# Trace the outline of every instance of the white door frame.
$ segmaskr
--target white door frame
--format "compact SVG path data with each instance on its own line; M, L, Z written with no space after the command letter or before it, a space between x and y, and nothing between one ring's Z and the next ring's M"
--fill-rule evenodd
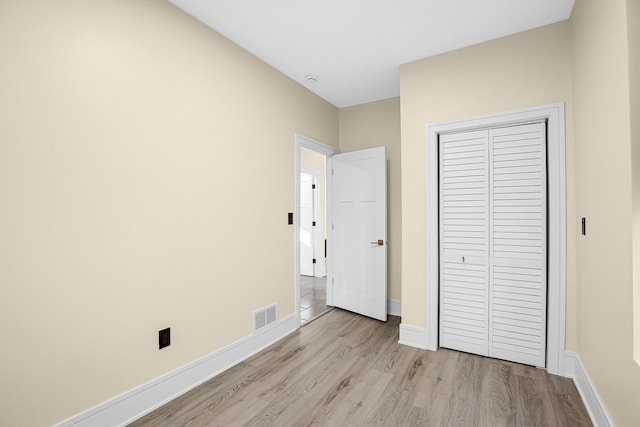
M295 196L294 233L294 240L295 244L294 253L294 273L296 317L297 327L301 326L300 315L300 264L299 255L300 245L299 241L300 207L300 184L301 162L301 149L305 148L326 156L332 156L340 151L335 148L299 134L295 134L294 139L294 181L295 185L294 192ZM326 219L328 225L331 220L330 195L330 186L327 184L326 193ZM330 265L329 263L327 274L327 304L331 306L332 300L332 288L330 285ZM330 252L330 230L327 226L327 237L328 241L327 251ZM328 174L324 174L326 175L328 180Z
M301 173L305 173L313 177L313 181L316 186L316 190L313 194L313 198L314 202L313 207L313 217L317 225L313 228L312 235L312 245L314 257L318 260L313 267L313 277L324 277L326 274L326 265L324 261L324 248L322 230L324 223L323 212L324 208L322 195L324 190L324 184L322 178L322 171L311 168L301 167Z
M548 294L547 329L547 371L552 374L565 375L564 361L565 355L565 318L566 282L566 196L564 103L558 103L549 105L529 108L440 123L428 124L426 128L427 167L426 264L426 303L427 311L426 346L428 350L437 350L438 346L439 277L438 160L438 134L455 131L467 131L498 126L519 124L539 120L547 120L548 210Z

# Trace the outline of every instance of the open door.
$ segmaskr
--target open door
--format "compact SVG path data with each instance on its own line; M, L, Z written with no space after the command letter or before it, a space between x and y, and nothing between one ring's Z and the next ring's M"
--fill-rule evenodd
M329 166L331 183L332 245L332 305L360 314L383 321L387 321L387 290L386 275L387 259L386 248L387 244L386 229L386 167L385 146L370 149L335 155L329 158Z
M314 193L315 187L313 181L313 175L302 172L300 174L300 229L299 233L300 245L299 257L300 263L300 275L309 276L314 276L314 220Z

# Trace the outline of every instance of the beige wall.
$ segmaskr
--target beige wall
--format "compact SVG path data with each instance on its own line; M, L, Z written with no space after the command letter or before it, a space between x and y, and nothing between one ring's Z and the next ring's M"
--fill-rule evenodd
M348 151L386 144L389 163L389 297L403 300L403 324L426 327L425 282L425 124L556 102L567 103L567 349L577 350L616 425L640 425L640 368L633 360L633 300L636 304L636 352L640 354L640 256L631 257L632 242L640 246L640 168L638 115L640 110L638 41L640 9L637 0L578 1L570 23L560 23L401 66L401 97L338 110L167 3L153 0L0 2L0 316L0 334L3 338L0 397L0 425L51 425L171 371L251 333L251 311L276 301L281 319L294 311L294 230L286 224L286 212L294 211L293 134L300 133ZM157 351L157 330L172 327L172 346ZM577 236L580 216L588 218L588 236ZM269 241L256 258L254 240ZM258 191L256 182L280 191ZM261 222L254 220L259 205ZM402 153L398 136L401 123Z
M341 152L346 152L381 146L386 147L388 185L387 189L388 207L387 213L388 217L387 227L388 241L388 299L401 300L402 284L401 280L402 238L401 190L400 131L400 98L393 98L384 100L341 109L339 115L339 142Z
M576 158L576 177L578 183L576 197L578 214L587 218L587 236L577 236L578 270L578 354L615 424L621 426L640 426L640 367L633 360L632 224L631 135L629 85L629 52L627 26L627 0L615 0L604 2L577 0L572 16Z
M511 36L401 66L402 156L402 285L403 323L411 326L426 327L426 252L425 222L426 212L426 124L559 102L565 102L567 127L566 135L567 205L568 230L567 235L567 300L566 339L568 349L576 349L576 311L575 240L576 231L574 163L573 158L571 62L570 31L568 23L564 22Z
M640 365L640 119L640 72L640 0L627 0L628 47L629 57L630 110L631 124L632 157L633 215L633 264L634 332L634 355L636 362Z
M0 373L0 425L40 426L54 424L251 334L251 311L275 302L281 318L294 312L294 229L287 225L286 213L294 211L294 137L295 132L338 146L338 110L169 4L152 0L0 1L0 242L0 334L3 340ZM172 327L172 346L158 351L157 330Z

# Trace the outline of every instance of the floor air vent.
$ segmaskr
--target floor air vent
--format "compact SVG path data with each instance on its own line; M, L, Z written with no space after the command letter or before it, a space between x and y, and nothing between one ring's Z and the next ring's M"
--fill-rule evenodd
M275 322L277 318L277 307L275 303L271 305L263 308L253 312L253 327L254 332L262 328L271 323Z

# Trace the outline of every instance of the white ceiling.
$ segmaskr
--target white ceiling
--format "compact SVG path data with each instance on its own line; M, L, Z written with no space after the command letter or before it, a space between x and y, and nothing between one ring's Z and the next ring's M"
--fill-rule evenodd
M336 106L343 107L399 96L399 65L478 43L568 19L575 0L279 0L169 0L174 4ZM306 80L306 75L318 75L319 79L314 85Z

